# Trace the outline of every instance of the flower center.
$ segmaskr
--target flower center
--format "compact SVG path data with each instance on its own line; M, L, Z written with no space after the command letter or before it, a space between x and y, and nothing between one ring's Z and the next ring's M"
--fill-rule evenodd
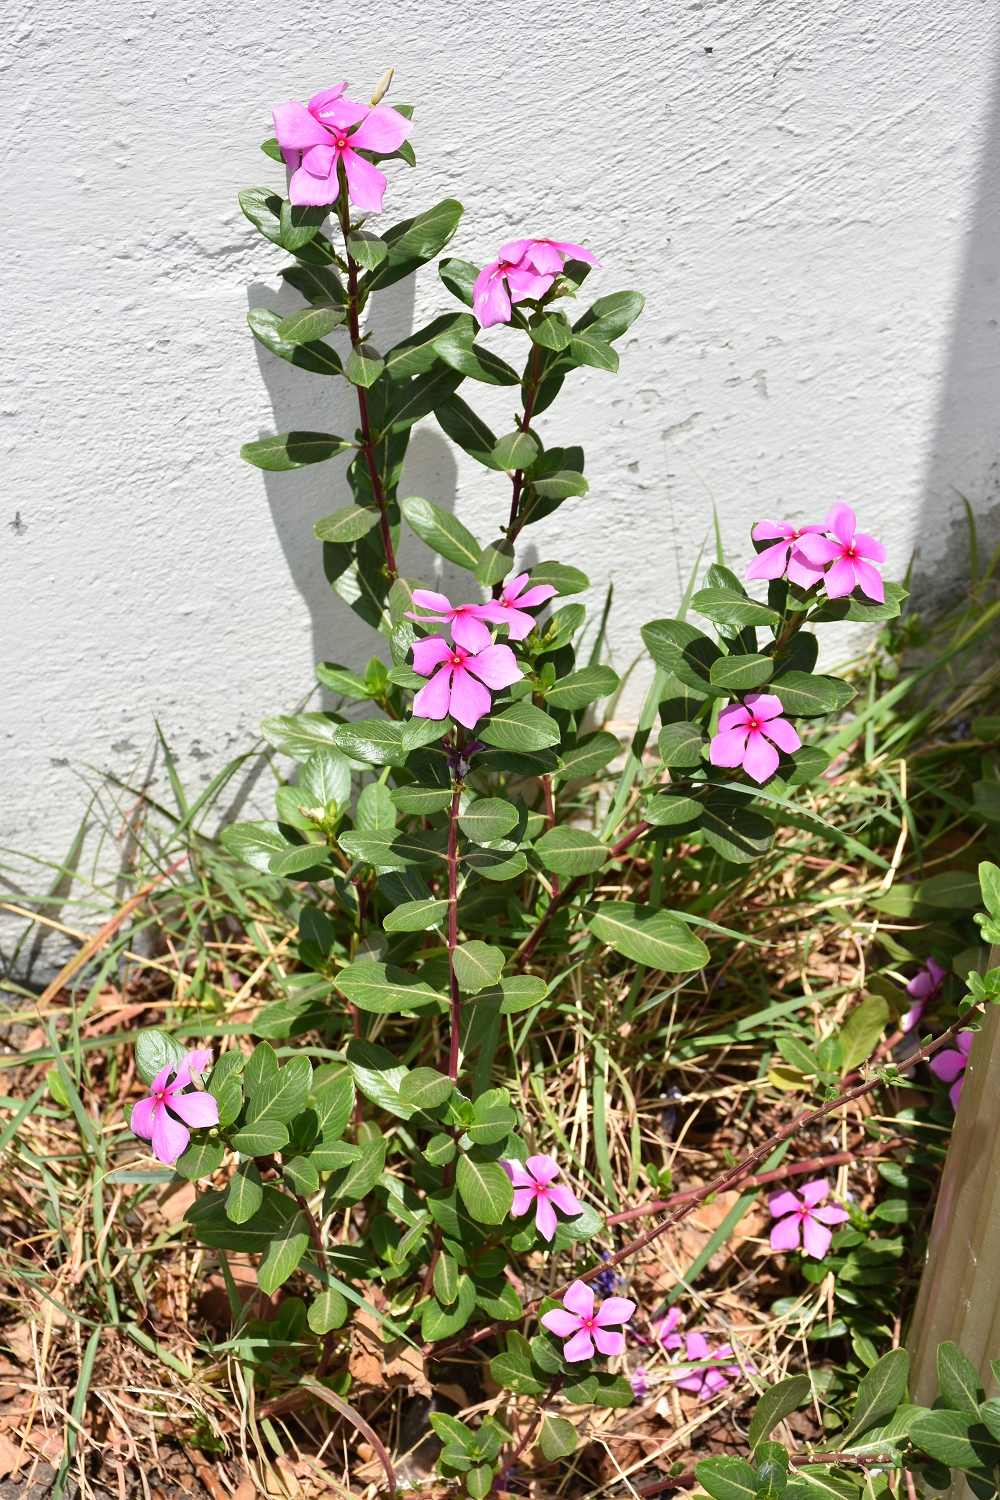
M462 666L464 658L460 655L456 653L449 658L450 664L454 667L458 667Z
M585 1331L590 1332L597 1326L596 1322L596 1318L592 1316L592 1317L585 1317L581 1318L581 1328Z
M856 554L856 548L854 543L852 542L845 552L845 557L853 558Z
M342 150L347 148L348 144L346 136L341 136L336 139L335 143L337 148Z
M748 721L747 726L749 731L757 731L760 727L760 721L752 717Z
M539 1182L535 1182L533 1190L538 1197L542 1197L546 1196L546 1184Z
M153 1097L159 1102L163 1102L166 1097L166 1090L161 1090L156 1093Z

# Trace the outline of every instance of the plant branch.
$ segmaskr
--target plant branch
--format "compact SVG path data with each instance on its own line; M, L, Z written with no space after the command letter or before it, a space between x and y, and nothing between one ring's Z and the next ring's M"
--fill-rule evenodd
M515 956L515 970L520 973L534 951L559 907L563 905L585 885L591 876L577 876L561 893L555 895L536 927L522 945ZM623 852L646 832L651 825L644 821L612 847L608 857L608 862L620 857Z
M461 784L457 782L453 795L449 818L447 857L448 879L448 952L451 1016L451 1028L449 1066L449 1077L454 1083L458 1080L461 1003L459 985L454 965L454 955L457 944L458 925L457 914L457 843L458 821L461 793Z

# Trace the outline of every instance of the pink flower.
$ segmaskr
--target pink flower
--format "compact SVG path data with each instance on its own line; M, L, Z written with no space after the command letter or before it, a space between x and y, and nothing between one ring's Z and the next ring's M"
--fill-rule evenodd
M582 1207L568 1186L553 1182L561 1171L552 1156L534 1155L523 1164L515 1160L504 1160L499 1163L515 1187L512 1210L516 1218L529 1213L533 1201L536 1206L535 1224L540 1234L549 1242L553 1239L557 1226L556 1207L569 1217L582 1213Z
M468 606L479 618L497 624L507 624L510 640L520 641L530 634L537 622L526 610L541 605L557 593L556 587L548 585L537 585L524 591L530 579L527 573L522 573L506 584L499 598L480 606Z
M432 677L427 685L416 693L413 703L414 715L439 721L450 715L469 729L490 710L491 700L488 689L499 690L524 677L510 649L507 645L491 645L475 654L460 645L452 645L439 636L430 636L413 643L414 668L420 675Z
M929 1061L930 1070L941 1080L953 1084L949 1092L949 1098L953 1108L957 1109L964 1082L964 1075L973 1039L973 1032L962 1032L956 1038L957 1050L946 1049L935 1054Z
M783 711L780 699L774 695L748 693L743 703L732 704L719 713L719 730L710 743L710 760L713 765L728 767L742 766L749 776L761 784L771 776L779 764L779 756L773 745L789 753L800 748L801 742L793 726L785 719L780 717Z
M680 1388L696 1394L702 1401L710 1400L742 1374L739 1364L692 1370L676 1378L674 1383ZM722 1359L733 1354L729 1343L724 1343L712 1354L704 1336L696 1331L685 1336L687 1360Z
M638 1366L628 1377L635 1397L641 1400L648 1394L647 1373L644 1367Z
M872 537L855 531L856 521L854 512L846 505L837 502L828 513L823 525L834 533L834 539L813 535L804 535L798 540L797 549L807 563L822 566L830 564L824 579L827 595L832 598L850 595L858 585L868 598L880 603L884 602L884 589L881 577L871 563L885 561L885 548Z
M428 590L418 588L413 590L413 601L420 609L437 612L423 615L407 612L406 617L420 622L437 621L448 623L455 642L473 652L480 652L492 644L492 635L483 623L483 606L463 604L454 607L445 595Z
M388 106L371 107L342 98L346 83L314 95L307 107L293 100L275 107L273 113L276 135L287 165L293 170L288 193L292 204L323 206L334 203L339 195L338 163L343 162L351 201L365 212L382 212L382 197L388 182L383 173L358 153L362 150L382 154L394 152L411 131L413 123Z
M177 1068L165 1067L150 1083L150 1096L134 1105L130 1120L130 1128L135 1135L151 1142L154 1153L165 1164L172 1165L187 1148L190 1138L188 1126L195 1128L217 1125L219 1121L217 1102L211 1094L202 1091L182 1092L191 1082L190 1069L204 1070L211 1060L211 1049L197 1049L188 1052Z
M906 992L915 1002L902 1018L900 1025L904 1034L913 1030L919 1022L927 1005L941 987L946 971L930 957L923 968L906 984Z
M579 259L593 265L600 265L593 253L583 247L566 242L525 239L502 245L497 260L483 268L476 280L473 291L473 311L483 329L511 319L511 304L544 296L563 269L564 257Z
M629 1299L615 1297L607 1299L595 1310L594 1289L578 1279L572 1283L563 1296L563 1308L556 1308L543 1315L540 1321L545 1328L566 1340L562 1356L569 1362L588 1360L594 1356L594 1344L602 1355L611 1356L623 1353L625 1346L624 1333L608 1332L609 1326L626 1324L634 1312L636 1304Z
M830 1194L829 1184L823 1180L815 1180L804 1185L799 1194L789 1189L770 1195L768 1202L770 1213L779 1221L772 1227L769 1238L772 1249L778 1251L789 1251L798 1248L801 1241L806 1254L817 1259L824 1258L829 1249L832 1238L830 1230L824 1226L839 1224L849 1219L847 1210L833 1204L823 1208L817 1206Z
M763 520L752 529L753 540L776 539L775 543L757 555L748 566L745 576L749 579L778 579L786 570L789 581L805 589L809 588L823 576L822 567L813 567L795 545L801 537L809 533L822 533L823 526L796 527L785 521Z

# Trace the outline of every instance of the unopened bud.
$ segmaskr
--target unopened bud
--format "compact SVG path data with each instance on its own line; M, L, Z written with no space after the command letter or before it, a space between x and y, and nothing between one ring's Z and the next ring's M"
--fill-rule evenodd
M372 107L378 105L388 91L394 74L394 67L390 67L381 77L375 89L371 98L371 103Z
M200 1091L206 1091L206 1083L203 1075L198 1069L193 1066L189 1066L189 1076L196 1089Z

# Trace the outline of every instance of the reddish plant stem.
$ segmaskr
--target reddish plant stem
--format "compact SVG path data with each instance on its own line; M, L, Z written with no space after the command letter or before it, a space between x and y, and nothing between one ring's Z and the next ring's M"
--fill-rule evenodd
M359 415L359 424L363 439L362 446L374 498L379 510L379 527L385 553L387 573L391 581L395 581L398 575L387 512L387 505L375 457L371 433L366 391L363 386L355 386ZM358 266L346 247L350 232L350 218L346 185L342 182L339 203L339 219L345 242L345 252L348 268L348 318L352 348L357 347L360 340L360 327L357 290L358 278Z
M562 892L555 894L547 909L534 930L521 946L515 957L515 970L520 972L530 958L559 907L564 904L584 886L591 877L589 875L576 877ZM626 849L646 832L651 825L644 821L612 847L608 857L608 861L618 858Z
M447 854L449 911L448 918L448 951L451 1013L451 1029L449 1067L449 1076L454 1083L458 1077L461 1003L458 981L454 966L454 954L458 939L457 900L457 835L461 788L460 784L456 784L450 810Z
M522 386L524 394L524 408L518 429L524 433L529 428L537 392L537 379L540 356L539 345L532 343L531 369L526 389ZM519 469L514 472L512 480L512 497L507 532L508 541L513 542L521 529L518 515L524 480L523 471ZM498 598L502 591L504 581L500 580L493 587L493 597Z
M853 1150L797 1161L766 1172L741 1178L734 1182L741 1190L834 1166L844 1165L863 1158L869 1158L875 1153L891 1150L903 1144L902 1138L895 1138L888 1141L875 1143ZM606 1221L608 1226L625 1222L642 1216L661 1212L679 1203L700 1197L700 1189L693 1189L673 1196L667 1199L648 1203L611 1216Z
M802 1112L759 1146L742 1161L711 1182L698 1189L690 1201L679 1205L660 1222L615 1253L575 1278L586 1283L637 1253L687 1216L701 1199L725 1191L751 1168L765 1159L779 1145L813 1123L856 1099L868 1094L881 1085L882 1080L876 1076L850 1089L841 1091L837 1097L814 1109ZM980 1004L971 1008L947 1030L905 1061L907 1068L915 1066L941 1048L984 1009ZM456 1344L436 1348L436 1355L452 1354L476 1344L502 1330L506 1325L495 1322ZM541 1304L541 1298L525 1306L523 1316L531 1315ZM560 1299L568 1284L548 1295Z

